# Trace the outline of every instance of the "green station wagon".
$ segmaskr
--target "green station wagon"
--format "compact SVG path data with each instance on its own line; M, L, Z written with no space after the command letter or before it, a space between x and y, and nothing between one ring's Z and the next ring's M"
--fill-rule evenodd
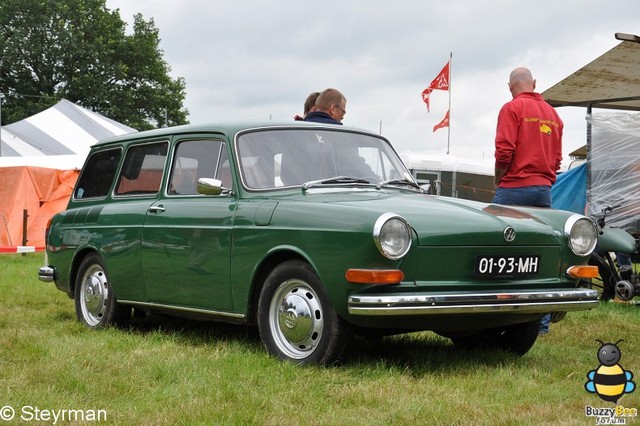
M92 147L66 210L52 217L46 233L46 263L39 271L39 280L51 282L74 299L77 318L92 329L127 323L134 312L157 312L257 325L263 344L272 355L301 364L336 362L355 335L374 337L429 329L464 347L485 346L525 354L537 339L539 318L549 311L559 321L567 311L590 309L598 305L597 291L578 287L579 280L598 273L586 263L596 243L596 229L590 218L552 209L518 208L429 195L412 177L389 142L379 135L346 127L299 122L283 123L264 122L175 127L110 138Z

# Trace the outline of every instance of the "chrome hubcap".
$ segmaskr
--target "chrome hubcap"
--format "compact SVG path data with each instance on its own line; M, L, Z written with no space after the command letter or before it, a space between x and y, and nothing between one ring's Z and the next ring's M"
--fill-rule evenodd
M89 325L94 326L99 324L105 313L106 309L106 304L108 293L108 286L106 276L101 267L97 265L92 265L84 274L81 285L81 301L83 317Z
M281 351L291 358L300 359L308 356L314 351L322 336L323 324L323 318L322 307L317 296L311 287L303 281L297 280L289 280L282 283L274 295L270 308L270 317L271 329L274 334L275 341Z

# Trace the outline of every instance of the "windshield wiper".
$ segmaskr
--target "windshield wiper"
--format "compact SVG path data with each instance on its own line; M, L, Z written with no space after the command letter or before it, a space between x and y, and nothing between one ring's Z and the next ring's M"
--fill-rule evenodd
M382 181L376 184L376 189L381 189L382 187L396 185L407 185L422 191L422 188L416 183L412 181L405 179L392 179L390 180Z
M366 180L357 178L353 178L348 176L337 176L329 178L323 179L310 181L306 182L302 185L302 189L305 190L310 187L321 185L332 184L369 184L370 182Z

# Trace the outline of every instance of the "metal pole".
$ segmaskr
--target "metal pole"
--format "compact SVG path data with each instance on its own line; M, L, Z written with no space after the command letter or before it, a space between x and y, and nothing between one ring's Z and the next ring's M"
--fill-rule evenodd
M586 215L591 215L592 211L591 203L592 199L591 192L592 168L591 166L592 158L591 148L592 140L592 127L591 122L592 110L592 106L590 103L587 107L586 116L587 125L586 126L586 184L587 188L586 195L587 198Z
M27 236L28 224L28 217L29 217L27 209L23 209L23 232L22 245L26 247L28 240ZM23 257L27 254L23 253Z
M23 232L22 245L26 246L28 241L27 235L28 223L28 217L29 217L27 209L23 209Z
M450 151L450 147L451 125L451 118L450 120L451 114L450 115L451 107L451 90L452 92L451 83L451 78L452 56L452 52L450 52L449 67L448 73L449 75L447 76L448 80L448 88L449 96L448 109L447 113L449 114L449 120L447 128L448 133L447 140L447 155L449 155Z

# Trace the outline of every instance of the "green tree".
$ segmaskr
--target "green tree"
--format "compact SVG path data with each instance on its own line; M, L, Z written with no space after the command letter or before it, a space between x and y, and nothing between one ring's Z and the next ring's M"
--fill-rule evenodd
M126 34L126 23L120 18L119 10L109 11L104 0L0 0L0 92L3 96L2 105L2 124L14 122L44 110L64 98L127 125L140 130L187 123L187 111L183 106L185 95L185 82L183 78L172 79L169 75L171 70L159 48L159 32L152 19L145 21L140 14L135 15L132 34Z

